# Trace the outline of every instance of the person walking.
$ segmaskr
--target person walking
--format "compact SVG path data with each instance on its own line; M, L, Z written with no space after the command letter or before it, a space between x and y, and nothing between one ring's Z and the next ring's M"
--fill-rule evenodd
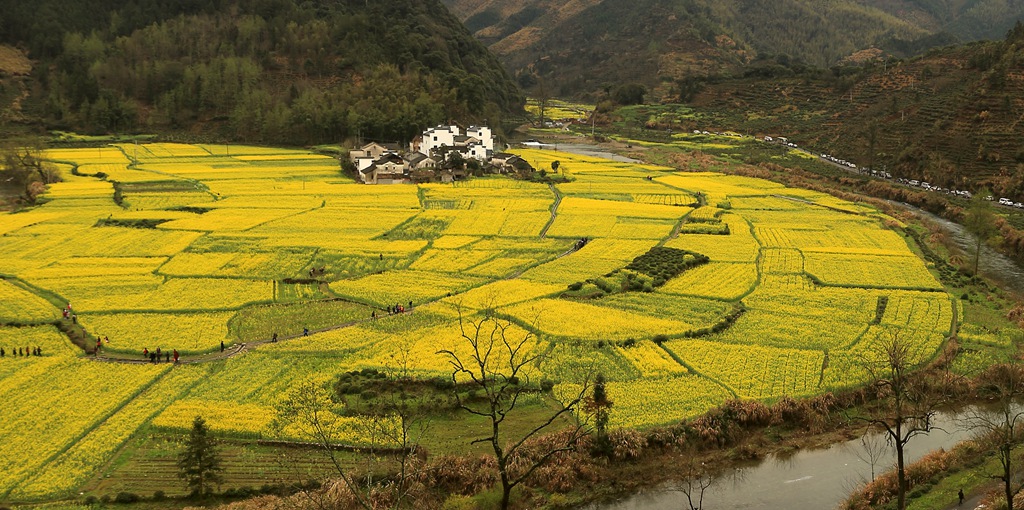
M964 501L965 497L963 490L961 488L958 493L959 502L958 503L958 507L962 505Z
M179 358L179 354L177 350L175 348L173 351L173 355L174 363L177 364L178 364Z
M225 350L225 346L223 341L221 341L220 344L220 352L222 352L222 354Z

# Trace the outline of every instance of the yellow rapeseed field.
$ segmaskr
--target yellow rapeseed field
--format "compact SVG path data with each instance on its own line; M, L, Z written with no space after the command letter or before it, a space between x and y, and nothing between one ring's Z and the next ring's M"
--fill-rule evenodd
M477 320L486 312L515 323L510 332L527 339L526 351L543 356L529 367L531 381L550 380L556 397L569 395L582 378L599 372L607 376L613 427L650 427L697 415L729 398L771 399L807 395L863 383L867 376L859 363L883 341L897 335L912 342L916 361L933 359L950 329L956 304L890 220L869 206L753 178L613 161L552 151L515 151L534 166L550 170L553 161L569 182L550 185L493 176L450 184L366 186L341 173L337 160L305 151L242 146L162 143L54 150L45 153L67 179L48 188L43 205L0 217L0 357L0 394L4 395L0 435L0 493L27 502L71 497L134 436L160 431L180 435L200 413L217 434L247 441L255 438L300 439L298 431L271 428L279 400L298 382L363 370L397 371L419 378L451 377L451 367L439 349L468 353L457 319ZM67 304L88 335L109 336L108 353L133 358L144 348L180 349L189 358L239 337L240 317L256 321L260 335L278 326L283 338L223 360L196 365L98 363L90 360L53 325ZM704 254L710 261L651 285L657 264L624 268L656 246ZM339 417L346 444L369 445L366 422L349 415ZM322 309L349 309L343 324L325 324ZM10 355L40 346L43 356ZM118 204L112 180L127 186Z

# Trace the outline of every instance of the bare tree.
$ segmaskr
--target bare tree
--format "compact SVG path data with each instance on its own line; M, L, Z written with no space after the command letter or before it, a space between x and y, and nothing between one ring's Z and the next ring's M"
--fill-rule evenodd
M531 374L543 355L537 348L537 338L531 331L520 328L510 321L498 318L488 311L474 318L466 318L460 306L457 312L463 350L455 347L437 352L446 356L452 368L452 379L455 384L467 383L483 394L482 399L468 400L456 391L457 405L466 412L486 419L491 427L486 436L476 439L472 443L488 443L492 448L502 486L501 509L506 510L509 505L511 491L559 453L574 450L587 431L578 419L573 419L568 432L562 436L562 441L536 456L526 459L520 454L526 442L572 417L582 402L589 386L589 377L585 378L578 392L534 427L509 439L505 439L504 434L510 434L505 425L507 418L516 411L522 396L537 391L531 383ZM513 461L518 461L518 468L512 469Z
M907 489L905 448L912 439L935 428L933 421L940 399L912 378L911 373L915 365L910 342L901 338L898 330L888 332L888 338L883 339L874 353L877 357L873 360L865 360L864 367L869 373L879 401L866 415L856 417L884 431L888 442L895 449L898 484L898 510L905 510Z
M33 140L23 144L0 147L0 185L12 185L21 189L29 202L34 202L37 196L45 190L45 185L61 181L60 174L54 166L45 160L42 155L42 142L38 140Z
M379 508L385 504L393 508L400 508L420 485L415 482L416 475L425 464L425 455L417 443L429 426L426 397L416 390L430 383L413 380L409 371L409 346L404 344L392 358L398 363L398 367L387 367L383 379L373 381L376 397L365 401L346 401L339 391L330 389L329 381L311 379L294 386L279 405L274 425L278 432L293 426L304 437L308 438L326 453L345 487L357 504L365 508ZM357 428L370 443L365 452L367 477L358 477L340 463L336 453L342 437L341 409L359 416ZM376 481L371 473L381 465L386 465L389 475Z
M980 378L982 385L978 391L981 396L988 397L994 406L988 409L971 411L966 420L970 427L981 432L994 448L1000 461L1001 473L993 478L999 478L1003 483L1007 507L1013 509L1014 499L1016 491L1013 487L1013 448L1022 442L1024 410L1017 402L1024 394L1024 366L1015 363L995 365L986 370Z
M888 448L885 439L880 435L875 433L869 427L860 438L860 447L854 451L855 456L860 460L871 467L870 481L873 482L876 477L876 468L884 456Z
M341 464L337 451L342 435L342 420L338 403L334 402L328 382L317 378L311 378L294 385L277 406L277 413L273 426L279 431L292 427L303 437L313 442L327 455L339 477L362 508L370 510L371 504L362 493L357 482L346 467Z
M713 474L710 467L699 461L695 454L687 456L687 460L683 467L683 478L674 486L672 490L683 494L686 499L686 510L702 510L705 495L710 488L715 485L717 479Z

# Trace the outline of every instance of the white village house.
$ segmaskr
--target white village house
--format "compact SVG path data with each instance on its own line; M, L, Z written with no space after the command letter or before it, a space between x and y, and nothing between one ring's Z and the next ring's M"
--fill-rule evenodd
M437 170L454 153L459 153L463 159L473 159L488 165L494 155L494 135L489 127L472 126L463 134L459 126L439 126L428 130L411 142L408 152L401 153L397 146L372 142L359 149L350 151L349 155L356 168L359 181L368 184L388 184L437 180L448 182L467 176L464 170ZM504 158L498 165L500 171L506 167Z

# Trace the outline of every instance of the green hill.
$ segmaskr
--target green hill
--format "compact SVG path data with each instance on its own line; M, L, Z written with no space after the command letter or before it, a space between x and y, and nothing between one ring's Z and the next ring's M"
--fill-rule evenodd
M742 74L744 66L760 58L827 68L861 52L875 48L903 57L960 41L1001 37L1024 12L1024 3L999 0L956 1L952 0L832 0L828 1L788 0L757 2L746 0L578 0L570 3L551 0L443 0L477 37L492 49L522 84L538 93L560 96L590 93L624 82L637 81L654 88L691 76Z
M682 124L671 127L685 129L731 130L758 135L786 136L803 147L890 172L899 177L922 180L946 188L977 189L985 185L1001 196L1024 199L1024 148L1019 141L1024 137L1024 27L1018 25L1004 41L975 43L930 51L926 55L907 60L877 60L858 67L838 67L832 70L795 72L774 64L750 68L744 78L710 80L688 105L694 110Z
M19 125L95 132L160 131L187 132L198 138L221 138L251 142L302 144L331 142L354 136L387 140L406 140L427 126L452 119L468 122L486 119L496 125L502 116L521 110L523 97L498 62L437 0L310 0L230 0L165 2L158 0L86 0L78 1L46 0L11 4L0 17L0 43L24 49L34 64L31 74L3 72L0 119Z

